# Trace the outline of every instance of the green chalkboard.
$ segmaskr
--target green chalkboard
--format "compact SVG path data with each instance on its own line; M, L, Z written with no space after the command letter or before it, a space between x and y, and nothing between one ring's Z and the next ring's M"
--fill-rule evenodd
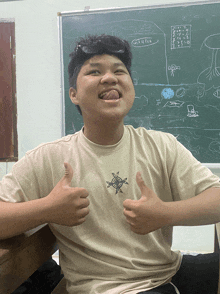
M78 113L75 106L71 104L68 93L69 89L67 69L69 61L69 53L73 51L77 39L88 34L100 34L104 33L118 36L127 39L131 44L133 55L132 73L136 94L134 106L125 119L125 124L131 124L135 127L142 126L148 129L153 129L171 133L200 161L204 163L220 163L220 33L220 3L210 2L205 2L177 5L102 10L93 11L61 13L59 17L64 84L64 96L65 134L73 133L81 129L83 125L82 117Z

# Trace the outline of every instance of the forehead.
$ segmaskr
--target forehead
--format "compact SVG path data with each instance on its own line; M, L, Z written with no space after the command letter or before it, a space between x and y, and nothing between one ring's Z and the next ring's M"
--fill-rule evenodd
M121 66L125 66L123 62L117 57L113 55L104 54L102 55L96 55L85 61L85 62L82 67L87 66L91 67L96 66L106 65Z

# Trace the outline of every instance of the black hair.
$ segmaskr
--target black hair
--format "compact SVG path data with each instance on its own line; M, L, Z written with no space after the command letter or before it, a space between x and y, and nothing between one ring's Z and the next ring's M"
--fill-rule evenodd
M107 35L103 34L101 35L90 35L84 38L81 38L77 43L75 48L73 52L69 55L71 59L70 60L68 68L69 78L69 86L76 89L76 84L77 78L81 68L86 61L96 55L100 55L105 54L114 55L122 61L126 67L131 77L131 65L132 55L130 45L127 41L115 36ZM81 108L77 105L76 106L79 112L82 116Z

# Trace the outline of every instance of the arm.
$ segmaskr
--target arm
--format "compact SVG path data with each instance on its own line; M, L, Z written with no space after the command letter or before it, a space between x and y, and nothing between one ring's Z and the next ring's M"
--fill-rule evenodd
M38 200L27 201L29 202L16 203L0 202L0 222L1 226L0 235L0 239L5 239L17 235L34 228L42 224L47 223L47 210L43 204L46 201L43 199L36 199Z
M138 200L132 200L128 199L124 201L124 214L128 223L130 224L131 230L138 234L146 234L165 226L178 226L201 225L205 225L220 222L220 188L210 188L190 199L172 202L164 202L160 199L157 196L153 191L146 186L139 172L137 176L136 180L141 191L141 198Z
M87 198L88 194L87 190L83 188L76 188L70 186L73 175L72 167L68 164L65 164L66 171L64 176L57 184L48 196L43 198L20 203L16 203L0 202L0 222L1 226L0 235L0 239L5 239L24 232L45 223L54 223L62 225L71 226L80 225L85 221L85 217L89 212L88 208L89 202Z
M178 226L189 226L206 225L215 223L220 222L220 188L209 188L198 195L192 198L185 200L167 203L168 204L171 218L171 225Z

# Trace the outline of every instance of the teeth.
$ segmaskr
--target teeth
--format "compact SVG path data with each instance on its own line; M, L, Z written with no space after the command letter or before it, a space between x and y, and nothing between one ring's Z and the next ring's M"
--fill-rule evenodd
M105 92L101 94L100 93L99 98L103 99L102 98L106 95L107 92Z

